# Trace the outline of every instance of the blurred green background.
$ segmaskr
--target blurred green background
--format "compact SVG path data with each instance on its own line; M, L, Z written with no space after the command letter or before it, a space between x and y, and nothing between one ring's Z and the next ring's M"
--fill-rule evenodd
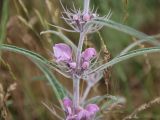
M51 29L60 31L46 24L49 23L69 28L61 18L61 12L63 11L58 0L0 0L0 38L4 40L0 43L10 44L34 51L40 54L48 59L52 60L52 47L54 43L62 42L60 38L54 35L49 34L45 35L40 35L40 32L46 30ZM5 92L9 84L16 82L17 86L16 90L12 92L12 95L7 103L7 120L51 120L57 119L42 105L42 101L50 105L57 104L57 102L53 92L47 83L47 81L40 71L29 59L17 54L9 52L2 52L1 54L3 61L0 65L0 81ZM160 96L160 55L157 53L137 57L123 62L116 65L111 68L110 88L107 92L107 88L103 79L94 87L90 94L93 95L103 95L108 93L114 95L124 96L128 103L118 112L116 111L110 114L106 119L110 120L119 120L121 119L130 113L136 108L142 104ZM149 35L152 35L160 33L160 0L91 0L91 5L98 9L98 13L102 16L107 14L111 9L112 15L111 19L119 23L127 25L143 32ZM136 39L121 32L108 28L104 27L100 32L103 39L112 57L116 56L124 48L135 41ZM160 120L160 105L156 105L140 114L140 120ZM89 42L98 49L100 49L100 39L97 34L88 35ZM55 72L54 73L63 85L67 87L72 92L72 82ZM63 4L68 8L72 7L72 2L74 2L77 8L83 6L82 0L62 0ZM75 43L77 44L79 35L62 32L67 36ZM147 44L138 47L150 46Z

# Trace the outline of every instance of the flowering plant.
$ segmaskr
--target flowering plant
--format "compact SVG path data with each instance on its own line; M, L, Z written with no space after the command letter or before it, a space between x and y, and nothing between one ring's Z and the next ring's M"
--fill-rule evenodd
M65 109L66 115L66 120L90 120L95 119L96 115L96 114L99 110L99 107L95 104L89 104L84 108L81 107L80 104L81 99L79 93L80 80L84 78L85 77L82 77L87 75L84 75L92 70L91 64L93 60L97 57L97 53L95 48L89 48L85 49L82 53L83 44L85 37L88 33L92 33L98 31L101 27L102 29L103 25L95 24L94 23L89 25L87 24L97 18L99 18L96 12L94 14L93 11L95 10L90 11L89 4L90 6L90 0L84 0L84 7L83 11L77 10L76 10L75 6L73 12L70 11L64 8L63 4L61 3L62 6L66 17L63 16L63 18L69 26L73 28L74 31L80 33L80 37L78 46L75 52L77 53L74 53L69 45L62 43L55 44L53 47L54 55L55 60L57 64L62 66L66 68L67 69L67 73L73 81L73 101L68 98L67 98L63 100L63 104ZM86 94L85 92L83 99L81 100L84 101L88 94L88 90ZM110 15L110 14L103 18L108 19ZM89 74L86 76L91 76L91 74Z
M63 9L62 17L65 22L73 29L67 29L59 26L53 25L55 27L59 29L59 31L49 30L41 32L41 34L46 33L52 33L60 37L65 43L57 43L53 45L53 49L52 56L53 61L52 62L40 55L35 52L18 47L13 45L5 44L0 43L0 50L5 50L21 54L29 58L36 64L39 69L43 72L55 94L61 106L63 114L65 113L63 117L61 117L61 112L59 115L56 111L59 107L56 106L56 110L52 109L51 109L43 103L56 117L62 120L98 120L102 118L104 114L102 113L109 113L116 105L120 106L125 103L125 99L121 97L117 97L109 95L97 96L89 98L89 93L94 85L95 86L102 77L106 78L108 72L108 68L120 62L136 56L151 53L160 51L159 42L154 40L160 37L160 35L150 36L147 35L127 26L120 24L109 19L111 15L110 11L106 16L100 17L95 9L90 9L90 0L83 0L83 10L77 9L73 4L73 9L66 9L63 5L61 1L60 2ZM138 40L125 48L125 49L112 59L103 58L107 56L102 56L103 53L108 54L106 47L103 43L98 53L97 47L90 46L86 48L83 45L87 35L91 34L96 32L101 38L99 31L103 26L107 26L107 27L129 34ZM73 85L73 94L68 91L56 78L54 73L53 75L53 70L55 70L66 77L72 79ZM37 18L29 21L29 15L25 8L25 6L19 1L27 16L27 18L18 17L20 20L31 29L34 30L32 24L38 20ZM66 36L61 31L65 31L79 34L79 42L77 46ZM40 20L42 25L48 29L48 23L46 26L46 21L36 9L37 16ZM145 42L147 42L152 45L147 48L143 47L139 49L131 50L135 47ZM86 85L85 90L81 92L80 87L81 81L85 81ZM45 1L48 5L48 9L50 9L49 2L51 1L47 0ZM135 112L131 115L135 117ZM35 34L40 38L39 34ZM7 35L7 39L10 40ZM108 82L106 79L106 85ZM102 43L104 41L101 39Z
M102 17L100 17L94 9L90 10L90 0L84 0L84 7L82 11L79 9L77 10L73 4L73 10L69 10L65 8L60 0L61 5L64 11L62 15L62 17L65 21L73 30L65 29L65 28L53 25L53 26L69 32L76 32L80 34L78 46L76 48L72 43L72 46L67 45L69 44L61 43L55 44L53 47L53 57L58 67L58 70L66 76L72 79L73 83L73 96L74 97L70 98L66 96L63 100L63 107L66 114L66 120L92 120L99 119L99 116L95 116L100 112L100 107L96 104L91 103L83 104L87 97L91 88L102 78L103 74L103 70L110 66L122 60L121 57L133 47L137 44L136 42L134 46L128 47L118 55L115 59L117 59L115 63L113 61L103 64L99 66L96 64L99 59L95 48L88 48L83 51L83 46L84 40L87 34L91 34L92 33L97 32L105 25L102 21L108 21L108 27L111 23L113 28L126 32L128 28L123 26L116 27L119 25L114 26L114 22L109 21L109 19L111 16L111 12L109 12L106 16ZM81 78L82 79L86 80L87 83L87 87L81 99L80 94L80 88L79 90ZM116 98L112 96L108 96L103 98L109 98L114 100L116 102L113 104L125 103L125 99L123 98ZM146 36L146 35L136 31L137 32L136 37L143 38L147 37ZM129 29L127 32L130 34L134 35L134 33L128 31L132 30L133 29ZM43 33L47 33L51 31L45 31L47 32L41 32ZM149 38L147 39L151 39L153 38Z

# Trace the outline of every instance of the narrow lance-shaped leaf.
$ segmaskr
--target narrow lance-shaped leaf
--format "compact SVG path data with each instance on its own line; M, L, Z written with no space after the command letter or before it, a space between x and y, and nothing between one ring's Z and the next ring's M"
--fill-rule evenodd
M102 108L101 106L101 110L110 110L110 108L112 108L114 106L118 106L120 103L122 105L126 103L126 99L122 97L116 96L112 96L115 98L112 98L109 100L103 103Z
M156 39L160 37L160 34L154 36L150 36L145 39L139 40L135 42L134 42L128 46L121 52L120 53L118 56L122 55L126 53L130 50L137 46L138 45L142 44L140 43L146 43L144 42L149 43L155 46L160 46L160 42L159 41L155 41Z
M110 28L112 28L125 33L138 38L141 39L146 38L148 35L145 34L132 28L125 25L120 24L114 21L110 20L106 19L108 20L102 19L95 19L94 21L87 23L90 24L95 23L96 24L100 24Z
M61 107L63 107L62 103L62 99L67 96L66 90L64 88L58 81L50 70L51 69L47 69L49 68L44 65L38 62L38 64L35 60L35 62L37 65L41 70L44 74L49 82L53 90L61 105Z
M150 48L144 48L136 50L134 50L123 55L116 57L107 63L104 64L100 66L88 73L89 74L99 71L103 70L118 63L133 57L141 55L148 53L160 52L160 47L152 47Z
M74 50L75 52L77 50L77 46L67 37L63 34L59 32L52 30L48 30L46 31L42 31L41 34L51 33L56 35L60 37L64 42L71 46Z
M31 58L36 59L36 60L41 62L47 65L48 63L49 65L49 61L40 55L36 53L29 50L28 50L14 46L13 45L1 44L0 47L1 50L11 51L12 52L19 53Z
M65 89L62 86L55 78L48 67L45 65L48 65L48 61L40 55L31 51L21 48L15 46L2 44L1 46L0 44L0 50L4 50L13 52L21 54L26 56L27 57L31 58L36 65L41 69L44 74L45 72L45 75L47 79L51 85L56 95L56 96L59 100L65 96L66 96L66 92L67 93Z

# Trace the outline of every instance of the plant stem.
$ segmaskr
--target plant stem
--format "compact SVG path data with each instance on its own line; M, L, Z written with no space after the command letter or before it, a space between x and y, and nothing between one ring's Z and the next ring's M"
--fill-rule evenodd
M84 11L82 12L87 13L89 12L89 8L90 0L84 0Z
M86 89L85 90L85 91L81 100L81 103L85 102L84 101L87 97L92 87L91 85L88 85Z
M78 69L79 71L81 64L81 54L84 40L85 36L85 33L83 32L81 32L80 35L78 46L76 57L77 70Z
M79 72L81 65L81 53L82 49L85 36L85 33L83 32L81 33L80 34L80 35L78 47L76 55L76 70L74 74L73 75L73 96L74 94L73 99L73 105L74 113L76 113L76 110L79 106L79 99L80 101L79 96L79 91L80 79Z
M74 113L76 113L76 110L79 106L79 89L80 79L77 75L73 75L73 96L74 94L73 99L73 105Z
M85 37L85 33L86 35L85 31L81 32L80 31L80 36L77 50L76 57L76 69L74 74L73 75L73 96L74 94L73 99L73 105L74 113L76 113L76 111L79 106L79 99L80 101L79 96L79 90L80 82L80 78L79 74L80 76L81 64L81 54L82 50ZM88 12L89 10L89 6L90 0L84 0L84 12Z

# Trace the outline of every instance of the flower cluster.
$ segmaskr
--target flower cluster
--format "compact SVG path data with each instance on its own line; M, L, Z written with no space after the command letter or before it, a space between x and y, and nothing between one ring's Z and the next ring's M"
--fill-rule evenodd
M73 113L73 109L72 102L69 98L65 98L63 101L64 108L66 113L66 120L90 120L94 119L96 114L99 110L99 107L95 104L89 104L84 108L80 107L76 109L76 113Z
M74 9L73 10L69 10L65 8L64 7L62 3L60 4L62 5L64 12L63 17L62 17L69 26L74 29L74 31L78 32L81 33L79 32L91 33L95 32L99 30L104 26L96 23L96 24L93 23L89 25L89 24L86 23L92 22L97 19L109 19L111 15L110 11L107 15L103 17L99 17L98 13L97 15L97 10L92 9L91 11L89 8L90 7L84 4L86 7L82 12L80 9L78 10L73 6ZM89 0L87 1L89 2ZM89 5L89 3L87 4Z
M62 43L58 43L60 44L56 44L53 46L54 56L55 58L57 63L62 63L70 69L74 71L76 69L77 65L75 61L74 60L73 56L73 52L71 48L71 47L66 44ZM81 64L80 66L81 70L79 71L83 72L83 71L88 69L90 65L91 60L94 58L95 58L96 54L96 50L93 48L87 48L86 50L82 52L81 57Z
M58 28L71 32L78 32L80 35L79 42L77 48L73 51L71 47L68 45L64 43L59 43L54 45L53 48L53 55L57 64L58 68L59 72L68 77L73 79L73 99L71 100L67 98L63 99L64 110L66 114L66 120L91 120L95 119L96 115L99 110L99 107L95 104L89 104L84 107L81 107L83 101L84 102L88 95L90 90L98 81L102 76L103 72L98 72L91 73L92 69L96 66L98 58L97 55L95 48L88 48L83 51L83 45L85 38L85 37L88 33L92 33L98 31L104 26L98 22L96 22L100 19L109 19L110 15L110 11L107 16L101 17L100 17L94 9L90 10L89 6L90 4L90 0L84 0L84 9L82 10L78 9L77 11L73 4L73 9L69 10L65 8L60 0L60 2L62 6L64 11L62 17L66 22L73 30L69 30L62 27L58 27ZM80 93L80 81L81 79L85 79L87 83L87 87L81 98ZM93 61L92 60L97 57L97 59Z

